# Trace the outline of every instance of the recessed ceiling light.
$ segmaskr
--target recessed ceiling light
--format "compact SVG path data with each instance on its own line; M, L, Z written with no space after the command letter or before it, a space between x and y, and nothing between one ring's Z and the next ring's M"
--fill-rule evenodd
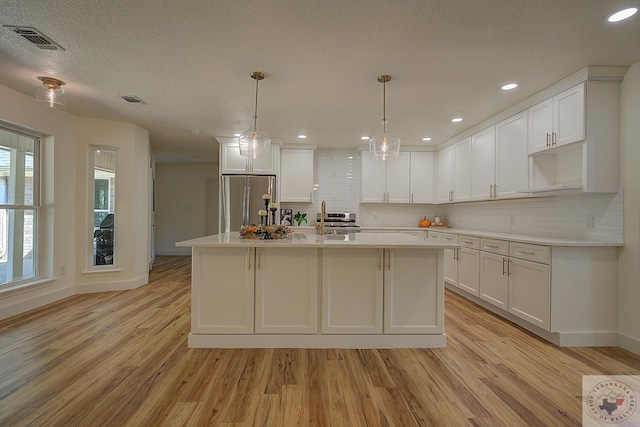
M364 140L368 140L371 138L368 136L363 136L359 139Z
M501 89L506 91L507 90L511 90L516 88L517 86L518 88L518 84L514 83L509 83L502 86Z
M429 141L433 138L429 137L426 137L422 138L422 141Z
M453 118L451 121L455 123L460 122L463 120L462 118L458 117L457 118Z
M241 136L241 134L239 133L235 133L234 136L237 137Z
M613 23L621 21L626 19L634 15L638 11L638 7L631 7L614 13L607 18L607 21Z
M298 135L298 138L301 139L306 139L307 137L306 135L302 134Z

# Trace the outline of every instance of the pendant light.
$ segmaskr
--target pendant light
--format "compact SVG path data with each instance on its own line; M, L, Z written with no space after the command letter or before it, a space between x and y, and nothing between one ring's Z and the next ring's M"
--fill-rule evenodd
M376 79L383 84L383 108L382 133L376 135L369 140L370 154L377 160L397 159L399 155L400 144L401 140L396 136L388 132L387 128L386 111L386 83L391 80L391 75L381 75Z
M260 129L257 125L257 121L258 117L257 113L258 97L258 84L260 80L264 79L264 72L254 71L251 76L256 82L256 91L254 117L253 126L239 136L239 147L241 155L256 158L267 155L270 145L271 140L269 136Z
M45 104L50 107L55 108L65 108L66 104L66 100L64 95L64 91L61 86L65 84L63 81L53 78L40 76L38 78L43 84L36 92L36 101Z

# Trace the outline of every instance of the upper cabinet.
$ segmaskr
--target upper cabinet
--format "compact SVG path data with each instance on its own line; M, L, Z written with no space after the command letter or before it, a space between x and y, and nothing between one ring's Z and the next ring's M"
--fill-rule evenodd
M373 159L364 152L362 156L362 171L361 202L376 203L410 203L410 152L400 152L398 158L385 161L381 161Z
M617 192L619 183L619 82L593 80L581 84L552 97L553 127L549 138L537 127L542 121L531 118L539 104L529 110L529 175L529 192L535 193L570 190L588 192ZM530 139L538 137L535 145Z
M281 162L280 185L281 185L280 198L281 202L313 202L313 196L314 151L309 149L281 149Z
M411 152L410 157L410 197L412 203L434 203L435 199L434 172L434 168L435 152Z
M438 202L442 203L467 201L471 200L471 138L466 138L459 142L438 152Z
M280 150L280 146L274 143L270 144L270 149L268 155L254 159L250 157L240 155L239 144L231 142L220 143L220 174L245 174L268 175L276 175L278 169Z
M496 155L495 126L492 126L472 136L471 153L471 169L472 177L471 182L472 196L472 200L486 200L494 198L496 194L494 190L496 183Z
M585 140L585 83L581 83L554 96L534 106L529 109L529 154L532 154L580 141Z
M505 198L524 197L528 194L521 192L528 188L528 166L527 145L528 111L524 111L496 124L495 136L496 140L496 179L494 189L494 198Z

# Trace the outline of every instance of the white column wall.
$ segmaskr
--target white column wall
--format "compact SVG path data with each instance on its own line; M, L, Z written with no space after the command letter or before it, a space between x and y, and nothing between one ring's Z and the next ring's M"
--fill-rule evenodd
M640 354L640 312L638 308L640 304L640 167L640 98L640 62L633 65L627 72L621 85L621 95L620 172L620 185L624 190L624 238L625 246L619 250L618 275L618 329L620 337L620 345L630 350Z

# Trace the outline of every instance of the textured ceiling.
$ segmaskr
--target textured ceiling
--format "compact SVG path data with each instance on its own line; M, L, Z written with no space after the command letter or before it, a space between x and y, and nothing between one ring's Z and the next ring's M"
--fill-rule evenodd
M218 158L215 136L232 136L248 129L252 121L255 84L249 73L258 69L267 75L260 83L259 126L272 137L296 144L300 133L308 135L306 143L324 147L352 148L362 144L360 136L378 133L382 116L382 86L375 80L379 74L390 74L393 80L387 84L387 116L390 130L401 138L404 145L421 145L423 136L433 137L429 145L436 145L587 65L630 65L640 60L640 14L618 24L605 23L606 16L635 0L291 0L111 0L0 0L0 25L34 26L67 50L56 52L39 50L5 28L0 28L0 84L33 96L42 74L66 81L67 110L78 115L133 122L149 130L152 147L160 160L207 161ZM148 105L127 104L120 96L136 95ZM521 85L515 91L503 92L498 87L513 80ZM449 120L458 115L465 119L456 125Z

